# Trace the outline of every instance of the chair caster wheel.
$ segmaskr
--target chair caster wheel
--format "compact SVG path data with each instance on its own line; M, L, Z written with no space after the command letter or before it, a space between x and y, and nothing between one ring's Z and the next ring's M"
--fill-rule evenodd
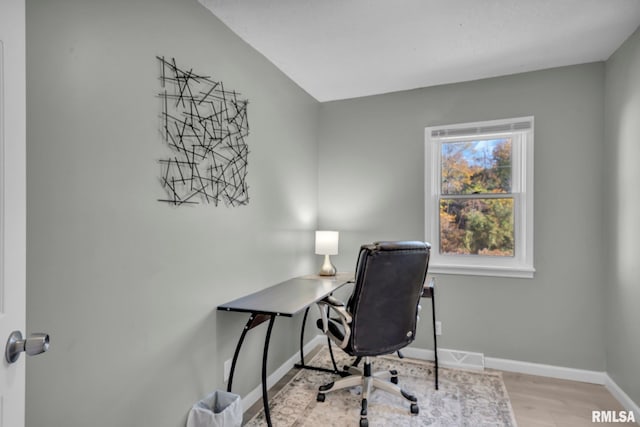
M419 413L419 408L417 404L413 403L412 405L411 403L410 410L411 414L415 414L414 415Z
M361 418L360 420L359 427L367 427L369 426L368 419L364 418Z
M317 396L316 400L319 402L324 402L325 400L325 394L323 393L318 393Z
M390 378L390 382L397 385L398 383L398 377L396 376Z

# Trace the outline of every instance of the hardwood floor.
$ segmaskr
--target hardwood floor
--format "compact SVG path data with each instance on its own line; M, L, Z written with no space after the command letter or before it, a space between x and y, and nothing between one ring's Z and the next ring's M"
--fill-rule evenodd
M607 410L620 411L625 410L604 386L586 383L529 375L502 371L503 379L507 389L518 425L518 427L584 427L634 425L629 423L591 423L592 410ZM270 391L271 397L286 384L298 370L292 368ZM245 422L251 419L263 407L260 399L246 411L243 418ZM321 347L317 347L308 357L309 360Z
M522 374L507 372L503 372L503 377L519 427L569 427L634 425L617 423L591 423L592 410L609 410L620 411L624 409L605 387L600 385Z

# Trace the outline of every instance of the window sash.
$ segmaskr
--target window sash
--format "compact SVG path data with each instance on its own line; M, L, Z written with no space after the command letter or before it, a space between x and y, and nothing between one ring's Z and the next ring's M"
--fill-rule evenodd
M475 195L471 197L464 196L452 197L447 197L443 196L439 198L438 221L438 251L441 256L451 256L455 257L460 256L488 257L499 258L513 258L516 254L517 247L516 242L516 202L516 198L510 194L500 194L499 197L487 197ZM498 200L506 200L511 201L511 208L509 211L509 219L512 224L512 229L510 234L510 238L513 242L512 247L506 248L509 254L501 254L491 253L491 251L501 250L497 248L491 248L491 242L485 242L488 247L478 248L477 249L489 251L489 253L459 253L444 251L443 237L445 237L442 220L441 209L442 203L451 200L475 201ZM456 229L462 231L466 234L469 230L465 229ZM493 235L493 237L501 237ZM502 236L503 239L507 236Z
M487 137L484 135L474 135L473 137L459 138L444 141L442 138L435 138L438 142L439 151L440 185L438 190L440 194L454 195L471 194L491 194L495 193L489 189L487 191L469 192L474 188L462 188L458 189L448 186L449 180L444 179L449 177L449 173L454 173L460 170L455 167L455 163L451 163L448 161L452 156L460 155L467 164L468 170L477 170L479 164L476 164L477 158L473 154L477 155L481 145L485 145L485 150L490 143L494 148L498 148L496 142L507 143L509 148L509 178L508 182L504 182L499 169L495 171L497 180L494 188L495 192L512 193L512 185L514 150L514 136L510 134L497 137ZM482 183L480 178L473 179L473 174L470 178L471 187ZM460 151L456 151L454 147L450 150L448 146L462 145L462 143L464 148ZM485 167L483 172L489 172L491 169ZM450 168L445 172L445 165L453 167ZM456 183L455 176L450 182ZM499 159L491 157L491 162ZM485 182L489 187L491 187L491 183ZM472 158L466 157L472 155Z
M439 196L440 200L445 199L454 199L458 200L471 199L496 199L513 198L515 194L511 193L476 193L472 194L440 194Z

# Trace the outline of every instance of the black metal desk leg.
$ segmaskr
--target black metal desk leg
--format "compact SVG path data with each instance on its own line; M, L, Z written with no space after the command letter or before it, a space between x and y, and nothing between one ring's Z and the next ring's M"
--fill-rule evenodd
M236 365L239 354L240 349L247 333L252 327L251 326L255 319L255 314L251 314L242 332L238 342L235 349L230 372L227 388L227 392L232 392L232 384Z
M434 344L435 366L435 389L438 390L438 363L437 342L436 325L435 302L435 287L433 287L431 293L432 311L433 333Z
M330 356L334 370L334 372L339 373L339 372L334 356L332 349L332 345L331 340L327 335L328 350L329 349Z
M265 339L262 364L262 391L263 405L265 413L265 417L268 427L272 427L270 415L269 404L268 400L267 379L267 360L270 337L275 319L276 315L271 315Z
M329 348L330 353L333 366L333 370L321 367L306 365L304 361L304 354L303 349L304 339L304 335L306 323L307 318L310 307L307 307L304 314L300 336L300 363L294 364L294 367L301 369L307 369L325 372L336 373L341 374L338 370L332 350L331 344L331 340L327 337Z
M307 307L304 314L300 336L300 366L305 366L304 357L303 347L304 343L304 336L306 324L306 322L310 308L311 307Z

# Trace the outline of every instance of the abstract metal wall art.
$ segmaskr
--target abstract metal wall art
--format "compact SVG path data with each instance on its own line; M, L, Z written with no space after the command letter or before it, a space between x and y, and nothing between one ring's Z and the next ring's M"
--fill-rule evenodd
M247 114L248 101L239 99L239 93L224 89L223 83L178 67L174 58L167 60L163 57L156 57L161 65L161 91L159 95L163 103L161 132L164 140L171 150L171 155L158 161L161 167L161 184L168 197L157 200L178 206L188 204L211 203L217 206L222 200L226 206L239 206L248 204L247 163L249 150L245 140L249 133Z

